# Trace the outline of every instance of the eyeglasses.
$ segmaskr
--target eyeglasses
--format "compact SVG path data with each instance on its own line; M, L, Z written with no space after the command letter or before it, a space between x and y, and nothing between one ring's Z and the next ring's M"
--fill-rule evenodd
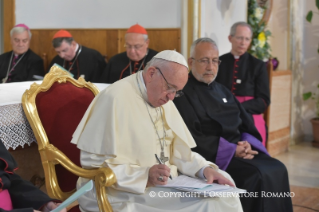
M198 62L199 63L201 64L199 65L205 66L209 65L211 63L216 66L221 64L222 61L217 59L211 59L213 60L208 59L204 58L206 59L201 59L197 60L194 58L190 58Z
M239 36L234 36L236 40L240 41L244 41L245 39L246 42L250 42L251 40L251 38Z
M140 50L144 45L145 43L144 44L140 44L134 45L124 44L124 47L127 49L132 49L136 51Z
M161 71L160 68L156 67L155 67L160 73L165 81L167 85L167 87L168 87L166 91L169 93L171 93L175 94L175 98L183 96L184 92L183 94L182 90L177 91L174 87L170 86L168 82Z

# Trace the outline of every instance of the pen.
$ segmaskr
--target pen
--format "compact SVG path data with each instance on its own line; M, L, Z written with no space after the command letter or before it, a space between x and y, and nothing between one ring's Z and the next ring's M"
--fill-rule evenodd
M157 155L156 153L155 156L157 160L160 164L164 164L161 160ZM170 174L169 178L172 180L172 178Z

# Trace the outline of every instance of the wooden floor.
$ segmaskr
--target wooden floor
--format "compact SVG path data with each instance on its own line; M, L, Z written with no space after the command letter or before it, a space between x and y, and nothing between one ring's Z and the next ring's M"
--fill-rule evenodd
M295 195L292 199L294 207L294 212L306 212L319 211L319 148L312 147L311 142L304 142L290 147L288 152L279 155L274 158L276 158L285 164L288 170L290 184L291 186L291 192L294 192Z

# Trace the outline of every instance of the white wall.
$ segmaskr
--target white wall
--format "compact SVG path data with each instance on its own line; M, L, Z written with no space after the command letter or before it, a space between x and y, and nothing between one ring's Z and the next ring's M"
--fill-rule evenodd
M208 37L212 39L218 44L220 56L221 55L231 51L231 45L228 40L228 36L230 31L230 27L236 22L241 21L247 21L247 0L201 0L201 21L202 19L201 28L201 37Z
M25 23L32 29L50 28L127 28L134 24L138 23L146 28L179 28L181 25L181 0L96 0L56 0L52 1L44 0L16 0L16 23Z

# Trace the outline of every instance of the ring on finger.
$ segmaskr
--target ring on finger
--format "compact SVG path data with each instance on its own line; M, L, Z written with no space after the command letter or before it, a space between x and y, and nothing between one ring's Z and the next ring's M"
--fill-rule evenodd
M164 180L163 176L160 176L156 179L159 179L157 180L163 182Z

